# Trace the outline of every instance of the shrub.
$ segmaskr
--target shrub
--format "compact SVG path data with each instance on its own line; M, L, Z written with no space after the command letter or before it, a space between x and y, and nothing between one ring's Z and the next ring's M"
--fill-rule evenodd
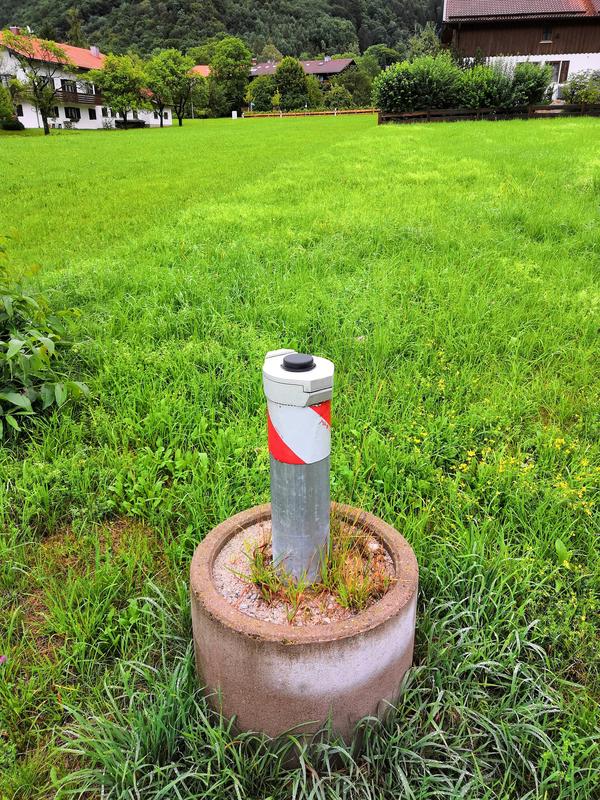
M0 122L11 120L15 118L15 110L12 97L8 89L0 81Z
M511 77L503 70L492 66L478 65L462 72L462 82L459 103L464 108L510 108L513 103L513 83Z
M589 103L591 104L600 103L600 70L590 71L576 73L565 85L563 91L563 96L566 101L570 103Z
M0 121L0 127L2 130L13 131L20 131L25 129L25 127L21 121L15 118L13 119L7 119Z
M547 100L552 79L552 68L548 65L543 65L526 62L522 62L515 67L512 85L514 105L519 106L542 103Z
M272 97L276 88L273 76L269 75L264 75L255 79L249 84L248 91L248 99L252 102L254 111L263 112L272 110Z
M23 420L37 415L51 407L61 407L70 396L76 397L88 392L86 384L68 379L57 371L60 353L70 344L65 338L65 319L71 312L52 313L43 297L35 299L24 292L18 281L11 277L6 259L5 244L0 240L0 437L8 433L8 427L18 431Z
M333 85L330 90L325 96L325 104L328 109L344 109L351 108L353 104L352 100L352 96L348 90L344 86L338 85Z
M450 108L455 106L459 99L462 82L462 73L449 54L442 53L436 56L423 56L415 59L411 62L406 61L394 64L375 78L373 85L373 101L382 111L399 112L431 108Z

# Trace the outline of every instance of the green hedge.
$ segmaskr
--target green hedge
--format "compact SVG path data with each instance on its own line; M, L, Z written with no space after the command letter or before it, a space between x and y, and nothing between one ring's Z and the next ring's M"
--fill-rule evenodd
M373 103L383 111L396 112L430 109L458 108L495 108L508 109L532 103L540 103L546 98L551 79L551 69L528 63L519 64L512 72L501 66L477 65L463 69L446 52L435 56L426 56L394 64L375 78L373 88Z

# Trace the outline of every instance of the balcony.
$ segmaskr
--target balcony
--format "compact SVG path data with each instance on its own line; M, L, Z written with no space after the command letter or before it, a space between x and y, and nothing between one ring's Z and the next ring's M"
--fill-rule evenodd
M57 102L67 105L81 104L88 105L102 105L102 98L100 94L86 93L75 91L70 91L61 89L56 92L56 98Z

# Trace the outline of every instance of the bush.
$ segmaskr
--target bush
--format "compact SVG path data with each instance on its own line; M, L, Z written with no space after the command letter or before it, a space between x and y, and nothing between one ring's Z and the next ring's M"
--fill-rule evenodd
M513 101L515 106L522 106L532 104L540 104L549 99L549 91L552 80L552 68L548 65L535 64L528 62L522 62L516 66L513 75Z
M462 72L462 81L459 104L463 108L498 108L503 109L510 108L513 104L513 83L511 77L501 69L491 66L479 65Z
M344 109L351 108L353 104L352 100L352 96L348 90L344 86L338 85L333 85L330 90L325 96L325 106L329 109Z
M443 53L436 56L423 56L415 59L411 62L406 61L394 64L375 78L373 85L373 103L383 111L399 112L432 108L450 108L455 106L459 99L462 82L462 73L449 54Z
M11 119L5 119L0 122L0 127L2 130L13 131L21 131L25 129L25 127L21 121L16 118Z
M143 128L147 126L147 124L144 120L133 118L128 118L126 121L122 119L115 119L115 127L118 129L128 129Z
M31 418L52 407L62 407L70 395L76 397L88 392L87 386L80 382L67 379L56 370L60 354L70 343L65 338L65 327L66 317L74 312L52 313L43 297L35 299L24 292L18 281L10 275L6 259L5 244L0 240L0 436L5 436L9 428L19 431L25 418Z
M578 72L566 83L563 89L563 98L570 103L586 103L593 104L600 103L600 70L590 71Z
M396 112L427 109L460 107L469 108L491 108L508 109L513 107L542 102L547 96L552 77L551 68L525 62L516 66L512 75L500 65L492 66L480 63L461 69L446 52L435 56L423 56L410 62L406 61L393 65L376 77L373 84L373 103L383 111Z
M272 97L276 89L274 77L270 75L264 75L255 79L249 84L248 91L248 97L253 106L253 111L264 112L272 110Z
M16 117L14 105L12 97L8 89L0 81L0 122L14 119Z

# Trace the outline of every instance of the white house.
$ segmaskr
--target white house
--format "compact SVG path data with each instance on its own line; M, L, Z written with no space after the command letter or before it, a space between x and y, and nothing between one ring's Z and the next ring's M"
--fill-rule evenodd
M462 57L484 56L491 60L502 60L513 64L524 61L549 64L553 71L554 97L560 96L561 85L573 74L583 71L600 69L600 0L444 0L442 40Z
M55 128L98 129L105 127L114 127L117 116L111 109L104 104L100 92L86 80L86 71L103 67L105 56L97 47L81 48L57 42L74 66L57 67L57 61L50 61L48 54L40 49L40 63L43 71L44 64L48 63L48 69L57 92L53 116L49 120L50 126ZM24 80L25 76L20 64L14 53L4 42L0 32L0 80L7 85L11 79ZM34 104L23 99L17 106L17 117L26 128L43 128L42 120L38 110ZM132 114L133 118L143 120L148 126L155 127L161 125L158 111L148 110L141 110ZM172 125L172 108L165 108L163 125ZM18 33L18 28L11 28L11 32Z

